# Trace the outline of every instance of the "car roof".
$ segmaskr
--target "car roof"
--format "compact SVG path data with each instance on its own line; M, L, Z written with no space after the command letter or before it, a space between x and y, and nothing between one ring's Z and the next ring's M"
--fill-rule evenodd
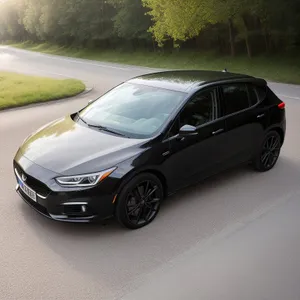
M183 92L190 92L200 87L208 84L228 82L235 81L255 81L259 80L262 84L263 80L252 77L247 75L232 73L225 71L201 71L191 70L183 71L177 70L179 71L166 71L148 74L136 77L128 81L130 83L142 84L154 87L163 88Z

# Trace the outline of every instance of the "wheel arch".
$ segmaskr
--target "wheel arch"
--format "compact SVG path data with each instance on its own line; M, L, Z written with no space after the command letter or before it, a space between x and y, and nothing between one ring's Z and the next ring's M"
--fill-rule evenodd
M159 179L162 184L163 188L164 198L166 198L168 194L168 187L167 180L164 174L159 170L155 168L150 168L152 167L143 169L137 170L133 170L124 176L120 185L117 192L115 205L116 204L118 203L118 196L121 192L125 185L130 182L133 178L141 174L148 173L149 173L155 176Z
M269 129L267 132L268 133L272 131L276 131L280 136L281 140L281 144L283 145L285 138L285 134L283 129L279 126L274 126L270 128Z

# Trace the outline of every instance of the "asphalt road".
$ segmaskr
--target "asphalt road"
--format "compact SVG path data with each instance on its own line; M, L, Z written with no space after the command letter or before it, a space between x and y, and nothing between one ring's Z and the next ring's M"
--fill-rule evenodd
M238 168L212 178L194 187L189 188L170 198L164 205L158 217L153 224L139 231L129 231L122 229L112 220L106 226L57 223L43 218L23 203L14 191L15 183L12 168L12 159L18 147L29 134L47 122L76 110L93 98L126 79L152 70L143 68L57 57L0 47L0 69L18 72L63 78L80 78L95 89L86 95L63 101L0 112L0 299L106 299L139 299L240 300L300 300L300 279L300 220L299 216L300 174L300 140L299 136L300 122L300 86L270 84L276 92L287 104L287 136L281 157L275 169L265 174L259 174L246 167Z

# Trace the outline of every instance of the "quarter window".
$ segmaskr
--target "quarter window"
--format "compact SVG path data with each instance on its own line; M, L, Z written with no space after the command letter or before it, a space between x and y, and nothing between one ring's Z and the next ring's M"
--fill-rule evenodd
M224 96L225 104L225 114L228 115L245 109L250 107L250 103L249 101L247 88L246 84L232 84L230 85L222 86L223 98Z

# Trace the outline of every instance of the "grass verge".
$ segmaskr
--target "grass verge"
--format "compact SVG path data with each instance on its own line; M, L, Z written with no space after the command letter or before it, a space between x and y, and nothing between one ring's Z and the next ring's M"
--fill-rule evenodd
M179 69L192 69L215 70L221 70L225 68L232 72L242 73L264 78L269 80L286 83L300 84L300 57L288 56L261 56L250 59L244 56L232 58L233 57L222 57L214 55L210 53L202 54L198 52L185 52L185 51L170 53L136 52L124 52L116 50L103 51L87 49L78 49L67 47L63 47L46 43L44 44L33 44L29 42L10 45L15 47L39 52L57 55L103 61L143 66L156 68Z
M0 72L0 109L9 108L34 103L60 99L73 96L85 90L85 85L81 81L73 79L59 80L48 78L38 77L6 72Z

